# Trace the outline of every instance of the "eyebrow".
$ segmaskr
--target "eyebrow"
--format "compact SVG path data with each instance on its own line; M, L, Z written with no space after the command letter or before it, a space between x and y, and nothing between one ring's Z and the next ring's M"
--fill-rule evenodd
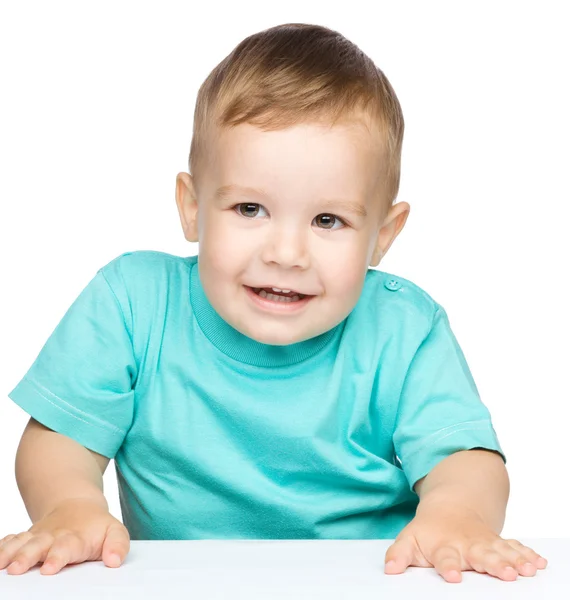
M228 184L218 188L214 194L214 198L218 200L223 200L228 198L235 194L241 194L256 196L264 200L270 200L269 194L264 189L241 186L236 184ZM329 209L336 207L353 213L363 218L367 217L367 212L365 207L361 203L339 199L322 199L320 204Z

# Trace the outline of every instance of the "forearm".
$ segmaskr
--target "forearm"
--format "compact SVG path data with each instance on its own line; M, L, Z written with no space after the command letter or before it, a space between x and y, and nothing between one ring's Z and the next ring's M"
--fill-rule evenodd
M15 468L17 484L32 523L36 522L55 508L62 502L74 498L91 499L108 510L108 505L103 493L103 480L101 471L95 460L88 450L73 440L36 424L30 423L24 433L17 451Z
M499 534L503 528L510 489L509 477L502 459L497 453L484 450L470 450L455 453L442 460L428 475L416 484L415 489L420 497L418 512L440 506L463 508L474 511Z

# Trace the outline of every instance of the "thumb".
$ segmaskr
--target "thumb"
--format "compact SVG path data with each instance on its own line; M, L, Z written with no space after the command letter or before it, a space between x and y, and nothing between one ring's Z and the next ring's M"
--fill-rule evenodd
M399 574L404 572L413 562L415 554L415 546L413 536L406 536L395 541L388 549L385 556L385 574Z
M111 524L107 530L106 536L102 548L102 559L105 565L109 567L119 567L123 562L130 549L130 539L128 531L122 523L118 523Z

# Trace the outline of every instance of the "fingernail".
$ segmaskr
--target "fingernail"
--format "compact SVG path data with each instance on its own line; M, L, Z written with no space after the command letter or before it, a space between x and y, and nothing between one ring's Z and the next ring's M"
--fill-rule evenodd
M12 568L10 567L19 568L21 564L17 561L13 562L6 568Z
M110 555L109 560L110 564L113 566L119 566L121 562L120 556L114 553Z
M396 561L392 560L390 561L385 564L386 568L392 567L396 565Z

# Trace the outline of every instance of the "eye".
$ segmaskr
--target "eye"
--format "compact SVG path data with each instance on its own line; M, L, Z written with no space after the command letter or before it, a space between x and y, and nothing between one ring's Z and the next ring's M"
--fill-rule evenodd
M265 210L260 204L254 203L240 203L233 207L236 212L242 216L249 218L254 218L258 215L260 210Z
M336 216L335 215L323 213L314 218L320 228L325 229L332 230L342 228L347 224L343 220ZM339 226L335 228L335 224L339 224Z

